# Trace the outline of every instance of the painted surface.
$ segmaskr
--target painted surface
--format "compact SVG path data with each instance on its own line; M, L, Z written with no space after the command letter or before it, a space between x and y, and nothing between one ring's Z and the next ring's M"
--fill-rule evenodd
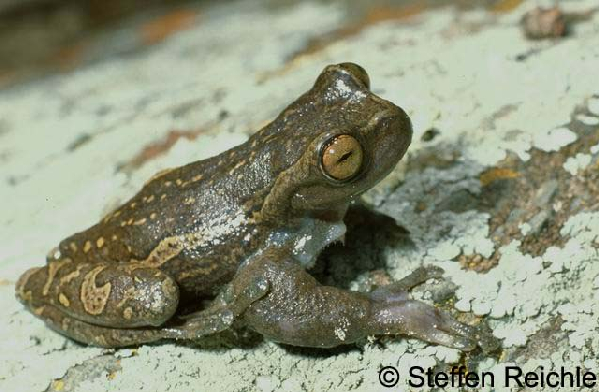
M375 18L354 26L349 35L343 8L319 3L304 3L274 10L257 5L225 4L208 9L186 29L142 51L97 62L71 72L0 91L0 321L0 391L88 390L101 391L217 389L231 391L361 391L380 390L377 373L380 366L395 365L401 368L466 363L481 370L500 369L502 364L514 362L528 369L582 366L599 372L599 178L599 12L576 24L570 36L560 41L526 41L517 23L523 14L539 2L528 1L505 12L459 11L448 8L412 13L409 17ZM304 90L327 63L353 60L368 69L374 92L402 106L413 119L415 134L408 160L365 199L408 231L411 245L401 243L379 249L385 272L398 279L425 262L444 267L447 279L454 283L453 307L484 319L504 342L500 355L463 357L460 352L407 339L385 339L382 344L365 342L360 348L325 354L290 350L265 341L252 348L209 350L166 344L110 352L79 346L47 329L14 300L13 285L21 271L41 263L48 251L67 235L87 227L132 194L156 171L213 155L240 142ZM583 12L594 6L594 1L564 2L566 12ZM439 289L429 284L414 295L433 300ZM367 273L342 282L346 287L363 288ZM310 44L323 36L331 38L312 48Z

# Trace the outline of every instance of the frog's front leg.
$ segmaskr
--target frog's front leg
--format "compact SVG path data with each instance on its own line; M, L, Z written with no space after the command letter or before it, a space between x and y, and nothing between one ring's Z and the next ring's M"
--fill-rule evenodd
M321 285L288 256L282 262L275 259L282 256L275 251L270 256L254 261L239 272L232 285L241 290L246 280L261 276L266 277L270 284L269 292L261 299L250 305L243 318L250 327L272 340L297 346L320 347L332 347L353 342L368 335L383 334L403 334L419 338L426 341L464 350L474 349L477 345L479 335L476 328L460 323L433 307L417 301L408 299L403 290L430 276L437 276L438 270L430 274L419 271L417 275L397 284L368 293L352 292Z
M179 326L164 329L164 338L194 340L206 335L214 334L225 330L232 326L234 321L247 310L249 306L266 295L270 287L267 279L261 276L255 276L244 281L244 285L235 292L232 285L227 285L210 305L204 310L183 317L184 323Z

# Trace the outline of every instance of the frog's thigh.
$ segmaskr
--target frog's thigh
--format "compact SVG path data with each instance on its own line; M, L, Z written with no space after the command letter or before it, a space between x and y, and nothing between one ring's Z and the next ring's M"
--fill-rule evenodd
M67 259L49 262L46 266L28 271L20 278L16 288L17 298L30 307L33 311L43 305L51 305L57 310L72 318L97 325L118 328L127 328L151 325L159 326L172 317L176 310L179 298L179 289L174 279L157 269L143 267L129 263L74 263Z

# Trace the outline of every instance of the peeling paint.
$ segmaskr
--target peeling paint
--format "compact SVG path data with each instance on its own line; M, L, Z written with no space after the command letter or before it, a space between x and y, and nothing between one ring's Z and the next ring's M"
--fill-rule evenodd
M0 94L2 179L24 178L10 187L0 187L0 200L18 200L0 214L0 281L13 282L26 268L43 263L45 253L61 239L101 218L104 205L130 197L154 172L213 155L240 142L307 88L326 63L355 60L369 70L374 92L402 106L412 118L416 135L407 157L388 180L366 195L378 211L391 217L405 230L403 241L383 242L376 254L382 270L396 280L425 263L444 268L444 280L414 292L428 302L443 296L438 305L468 322L487 324L504 343L499 356L467 355L412 339L387 337L323 354L261 342L249 348L204 349L173 344L145 345L136 350L106 351L79 346L49 330L14 301L13 286L0 284L0 333L5 339L0 340L0 390L44 390L73 370L104 354L119 359L119 369L78 382L78 390L93 391L141 389L175 391L206 389L238 391L271 390L367 391L380 389L376 372L382 366L445 366L466 361L471 368L499 373L505 363L515 363L529 369L581 365L597 371L599 344L599 215L596 202L597 162L596 120L599 115L599 87L580 75L594 75L599 67L598 13L577 25L573 36L557 42L531 43L518 30L517 20L537 1L503 1L507 13L447 10L419 11L418 25L392 19L363 26L357 33L337 38L287 69L288 60L318 34L325 34L343 27L342 10L331 4L305 3L273 11L260 7L234 12L229 4L217 4L198 23L133 57L111 59L68 74L47 78ZM359 288L373 263L363 253L330 267L345 287ZM173 129L208 130L192 137L168 134ZM575 11L593 5L593 1L563 2ZM128 167L148 145L159 148ZM435 138L420 138L426 129L436 129ZM359 274L348 274L352 261Z

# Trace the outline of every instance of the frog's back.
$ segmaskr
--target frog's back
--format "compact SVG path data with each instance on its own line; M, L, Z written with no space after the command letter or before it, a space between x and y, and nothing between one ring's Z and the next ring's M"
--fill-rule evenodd
M268 167L263 165L245 166L250 149L247 143L212 158L196 162L160 173L149 180L135 196L89 229L66 238L59 244L60 256L78 262L131 262L161 269L174 277L184 291L210 292L231 278L243 256L261 240L260 231L256 229L252 218L261 208L261 195L268 191L269 184Z

